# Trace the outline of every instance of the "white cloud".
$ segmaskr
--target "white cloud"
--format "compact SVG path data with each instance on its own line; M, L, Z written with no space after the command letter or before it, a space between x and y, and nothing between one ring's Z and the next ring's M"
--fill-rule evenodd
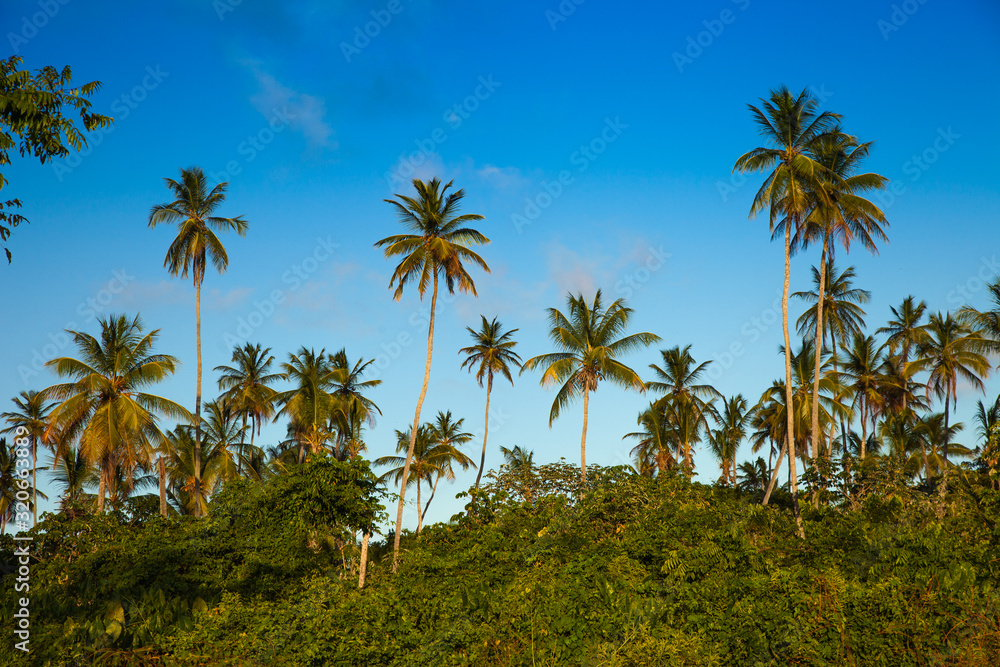
M251 103L263 115L270 120L278 111L288 116L290 128L302 133L306 138L310 147L322 147L337 148L337 142L332 139L333 129L324 119L326 114L325 101L321 98L294 90L282 84L271 74L262 70L259 63L251 62L248 64L259 85L259 91L250 98Z

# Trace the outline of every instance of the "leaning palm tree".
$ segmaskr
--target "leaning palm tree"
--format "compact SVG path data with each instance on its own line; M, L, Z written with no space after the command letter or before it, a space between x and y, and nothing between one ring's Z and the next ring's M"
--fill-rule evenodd
M46 402L43 395L36 391L21 391L19 396L12 399L17 409L12 412L6 412L0 415L10 426L0 431L0 433L19 433L29 438L32 461L32 483L33 493L37 495L37 469L38 445L43 439L47 426L47 420L53 405ZM37 526L37 497L33 497L32 501L33 511L33 521Z
M590 393L596 390L600 380L606 380L625 388L645 392L646 386L635 371L619 361L617 357L658 342L660 337L648 332L624 335L633 311L625 305L624 299L617 299L605 309L601 291L597 290L592 304L588 304L582 294L567 296L568 316L553 307L549 309L550 338L560 351L537 356L525 361L519 373L544 368L540 384L546 387L561 383L550 412L549 427L558 418L567 405L582 393L583 399L583 425L581 441L581 489L586 486L586 441Z
M825 168L809 156L818 141L833 131L840 116L830 112L817 112L818 101L805 89L796 97L784 86L772 92L768 100L761 99L761 108L748 105L766 145L747 152L737 160L733 170L746 173L772 170L756 194L749 214L752 219L767 207L772 237L784 232L784 282L782 298L782 317L785 357L785 377L786 403L792 403L791 345L788 324L788 304L793 227L798 239L802 222L814 206L831 206L823 184L823 178L837 179L824 174ZM791 486L794 513L800 537L805 537L800 514L795 467L795 439L792 413L788 410L787 425L790 446Z
M872 142L859 143L836 127L830 134L819 138L812 146L813 157L825 168L821 171L822 196L811 193L816 202L805 222L803 245L821 239L822 246L815 325L816 340L823 340L823 323L826 283L826 265L828 260L833 264L836 247L840 244L849 253L852 241L857 241L873 253L877 254L876 240L888 241L882 226L888 224L882 211L862 195L870 191L884 189L888 181L885 177L872 173L858 173L861 161L867 157ZM812 454L814 458L818 456L819 429L818 422L820 366L823 349L818 343L815 352L813 411L811 416Z
M277 392L270 385L282 379L282 374L269 372L275 358L270 354L271 348L262 348L259 343L255 344L246 343L242 346L234 349L232 355L233 366L222 365L215 367L214 371L221 373L218 382L219 389L223 391L223 396L241 417L243 429L246 432L248 419L250 423L250 437L249 446L253 448L255 432L259 436L263 421L274 417Z
M147 225L152 228L160 224L177 224L178 232L166 254L164 265L171 275L186 278L191 273L196 294L195 304L196 316L196 395L194 420L195 430L195 486L200 487L201 427L201 389L202 367L201 340L201 289L209 261L222 274L228 267L228 254L215 232L220 231L233 231L243 237L249 225L241 216L226 218L212 215L225 200L226 182L219 183L210 190L203 171L197 166L181 170L181 181L165 178L165 183L175 199L171 202L152 206Z
M160 330L145 333L139 315L130 320L123 314L100 319L101 339L84 333L69 330L82 358L60 357L45 363L60 376L70 380L43 390L44 397L62 401L52 411L46 437L60 433L69 440L78 435L81 455L92 465L100 468L97 512L103 512L105 495L119 468L130 474L141 465L148 465L153 450L165 440L159 425L159 414L189 422L193 417L184 407L170 400L141 391L171 376L179 363L173 356L152 353Z
M483 380L486 379L486 401L483 442L481 459L474 487L478 488L484 467L488 435L490 398L493 384L494 374L498 373L504 376L513 386L513 381L510 371L510 366L521 367L521 358L513 349L517 343L511 338L519 329L513 329L506 332L502 332L502 325L495 317L490 323L481 315L481 329L477 332L470 327L466 328L476 344L461 349L458 353L468 355L460 368L468 368L470 372L476 367L476 379L480 387L483 387Z
M479 214L458 214L464 195L463 188L448 194L452 181L442 187L440 179L434 178L428 183L414 178L415 198L398 194L395 200L384 200L394 207L400 223L406 227L409 233L393 235L378 241L375 246L383 249L385 258L402 257L390 281L390 288L395 286L394 299L400 301L405 285L415 282L421 301L430 286L432 291L431 296L427 351L423 382L416 406L413 424L409 432L411 440L402 471L402 481L395 528L393 555L393 572L397 570L405 491L408 485L409 468L418 433L422 406L426 395L432 358L436 303L440 278L444 278L449 293L454 293L455 289L477 296L474 282L462 262L471 262L489 274L489 268L485 261L467 246L488 244L490 239L466 224L485 219Z

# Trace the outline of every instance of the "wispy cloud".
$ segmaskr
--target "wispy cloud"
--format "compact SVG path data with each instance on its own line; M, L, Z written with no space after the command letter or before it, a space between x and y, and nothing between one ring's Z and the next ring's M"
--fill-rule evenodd
M246 63L255 77L259 86L258 92L251 96L250 101L257 110L267 118L271 118L277 109L289 117L291 128L302 133L306 138L311 148L323 147L336 148L338 143L332 138L333 128L325 121L326 111L325 101L321 98L295 90L281 83L271 74L263 70L260 63L251 61Z

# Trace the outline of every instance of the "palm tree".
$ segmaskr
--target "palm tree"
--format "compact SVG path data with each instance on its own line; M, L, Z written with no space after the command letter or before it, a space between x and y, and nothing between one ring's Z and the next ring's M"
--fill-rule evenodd
M889 351L895 374L899 376L899 383L907 389L901 397L901 408L905 410L911 401L908 390L912 373L909 369L910 357L914 350L927 341L927 333L921 322L927 306L923 300L916 304L913 295L908 295L898 308L890 307L894 319L889 319L887 326L876 329L876 335L887 335L885 344Z
M17 466L17 458L14 451L15 447L8 445L6 438L0 438L0 535L5 535L6 525L13 522L16 515L17 500L16 495L19 490L23 491L18 483Z
M220 397L220 399L205 403L205 416L204 445L209 443L220 459L218 478L221 483L239 476L241 459L240 455L244 450L247 426L241 423L242 417L229 401Z
M86 461L77 448L70 446L62 446L57 449L53 456L53 461L49 467L52 472L54 481L61 486L62 490L59 503L60 509L65 512L71 511L73 507L85 501L87 496L87 488L99 483L99 475L97 470Z
M38 444L43 439L47 426L47 420L53 405L46 402L42 394L33 390L20 392L19 396L12 399L17 409L13 412L6 412L0 415L10 426L0 431L0 433L17 433L22 429L21 433L29 438L32 461L32 484L34 496L32 500L34 525L37 525L37 470Z
M700 441L702 431L708 432L708 418L717 416L712 401L723 396L710 384L697 384L712 361L696 364L688 345L683 350L678 346L661 352L663 367L653 364L649 366L659 380L647 382L647 388L666 395L654 405L664 412L676 434L675 441L679 448L677 459L683 458L687 475L693 470L692 445Z
M676 432L669 422L664 410L654 402L638 415L637 424L642 427L641 431L628 433L621 439L632 438L640 442L630 451L636 460L636 468L641 475L652 477L654 472L664 473L674 467L677 463L673 450L677 447Z
M377 405L362 393L381 385L381 380L363 380L366 369L375 361L364 362L361 358L351 366L344 348L329 358L333 369L331 388L332 393L336 399L334 416L341 459L354 458L367 448L361 436L364 425L375 426L375 413L382 414Z
M735 484L737 475L735 458L740 444L746 436L749 423L752 416L745 398L740 394L730 398L724 402L722 414L716 417L717 428L711 431L709 438L710 447L719 462L722 473L720 481L724 484Z
M660 337L648 332L624 335L633 311L624 305L624 299L617 300L604 309L601 290L597 290L592 304L587 303L582 294L567 296L569 316L554 308L549 309L550 338L561 351L537 356L525 361L519 373L545 367L540 383L544 387L562 383L550 410L549 427L569 403L582 393L584 410L581 443L581 489L586 486L586 441L589 403L589 394L597 389L599 381L606 380L627 389L636 389L644 393L646 386L635 371L619 361L617 357L659 341Z
M336 389L337 370L323 348L318 354L314 350L303 347L295 354L289 354L289 361L282 364L283 376L293 383L293 388L277 395L276 400L282 407L277 415L288 415L291 420L290 429L297 440L313 454L319 453L333 437L330 425L337 402L332 392Z
M131 321L123 314L100 319L101 339L77 331L68 331L73 337L82 358L60 357L45 363L60 376L71 381L50 387L42 392L45 398L54 398L62 401L51 413L46 437L51 439L57 432L70 439L79 434L80 454L91 464L100 467L100 478L97 511L102 513L108 484L113 483L116 469L120 468L130 475L141 464L148 464L154 448L163 442L164 436L160 429L158 414L189 421L194 417L178 403L140 390L165 379L174 373L179 362L172 356L152 353L160 330L144 333L142 321L137 314Z
M191 272L196 293L196 348L197 356L195 416L195 487L200 486L201 428L201 389L202 367L201 340L201 289L209 259L220 274L228 268L228 254L215 231L233 231L244 237L249 224L240 216L231 219L212 215L225 200L226 181L209 190L203 171L198 167L181 169L181 181L165 178L165 183L175 199L171 202L152 206L147 225L152 228L160 224L177 224L177 233L166 254L164 265L172 276L188 277Z
M377 459L372 463L377 466L395 466L379 477L378 481L382 483L387 482L391 479L394 483L400 485L402 494L402 485L404 478L407 485L417 487L418 534L422 527L421 498L421 480L430 480L435 471L434 464L428 461L428 452L433 448L433 428L431 424L425 423L419 426L416 437L411 437L409 429L405 432L396 430L396 451L400 453L408 451L410 442L416 442L408 471L406 467L407 456L384 456Z
M987 409L981 400L977 402L977 409L975 416L977 434L982 442L980 453L981 460L985 463L989 470L991 488L997 488L999 481L996 476L997 467L1000 462L1000 396L998 396L992 405Z
M769 208L771 237L784 231L784 284L782 298L782 314L785 356L785 376L786 402L791 405L792 377L790 352L791 346L788 325L788 305L792 228L799 235L801 223L810 209L818 205L825 207L831 204L820 179L824 168L809 156L817 141L832 132L839 116L830 112L817 113L818 101L805 89L796 98L785 86L771 92L769 100L761 100L761 108L748 105L766 145L752 150L738 159L733 169L744 173L772 170L756 194L749 214L752 219L765 208ZM787 427L791 449L788 463L791 467L793 508L800 537L804 538L798 499L798 490L795 472L794 431L791 412L787 416Z
M743 462L738 467L739 474L738 479L737 488L743 491L764 491L766 487L770 475L765 462L762 457L758 457L754 462Z
M873 434L875 431L876 421L883 404L885 378L881 372L882 362L881 349L872 337L857 334L853 337L851 348L847 350L844 368L841 374L847 386L852 390L854 396L852 411L857 410L861 428L861 440L860 457L865 458L868 435L868 423L870 418Z
M203 516L207 510L209 497L220 489L227 474L231 474L233 467L223 444L211 441L206 437L200 462L202 470L195 472L195 442L192 426L180 425L167 435L167 443L160 448L164 455L166 472L168 481L167 490L177 509L183 515ZM196 479L200 479L201 484L195 484ZM231 418L231 423L235 425L235 418Z
M481 327L478 332L467 326L467 330L474 340L474 345L460 349L459 353L468 355L460 368L468 368L470 372L477 366L476 380L481 388L485 377L487 381L486 406L482 454L475 485L478 489L485 464L489 419L489 407L494 375L500 372L513 386L513 381L510 371L510 365L521 368L521 358L513 349L517 343L511 339L518 329L502 332L502 324L495 317L490 323L481 315Z
M426 457L436 468L431 494L419 518L418 533L435 494L438 483L443 476L447 481L455 480L454 465L458 464L464 471L471 467L475 468L474 462L457 448L472 441L473 434L462 431L464 419L453 420L450 412L439 412L435 421L432 425L432 440L433 444Z
M960 308L958 316L971 327L982 331L982 336L989 338L994 345L990 345L990 351L996 353L1000 347L1000 277L992 283L987 285L987 289L992 306L990 310L980 311L968 305Z
M981 392L985 391L983 380L990 372L990 365L983 353L991 349L990 342L950 313L943 316L940 312L931 316L925 328L927 336L917 347L918 358L909 363L909 367L913 372L928 371L929 376L926 382L926 394L929 398L932 391L939 399L944 398L944 418L942 433L949 433L949 406L957 407L957 386L959 377ZM944 468L948 467L948 447L943 445ZM946 490L946 479L943 485Z
M856 240L873 253L877 254L876 240L887 241L882 225L888 225L883 212L860 194L870 191L884 189L889 179L875 173L857 173L860 163L868 154L872 142L859 143L836 127L830 134L819 138L812 147L813 157L825 168L820 172L823 195L818 197L813 193L815 204L806 221L804 247L815 239L822 238L822 248L815 322L815 339L824 340L823 316L825 307L826 273L827 260L833 263L836 246L841 245L849 253L852 241ZM822 344L816 344L815 353L813 412L811 416L812 442L812 456L817 458L819 435L818 420L820 367L823 348Z
M282 374L269 372L274 361L270 347L262 348L259 343L255 344L246 343L241 347L234 349L232 355L233 367L222 365L215 367L214 371L222 374L218 380L219 389L223 391L223 396L242 418L244 432L250 419L250 447L253 448L255 432L259 436L263 421L272 419L275 414L275 401L278 393L268 385L284 378Z
M467 246L488 244L490 239L466 224L485 219L479 214L458 214L464 194L463 188L448 194L452 181L442 187L439 179L435 178L428 183L414 178L415 198L397 194L395 200L384 200L395 208L399 220L411 233L392 235L377 242L375 246L383 249L385 258L402 257L390 281L390 288L395 285L394 298L399 302L405 285L416 282L421 301L428 287L432 286L426 363L422 387L417 402L413 424L409 432L411 438L403 468L394 539L393 573L396 571L402 522L405 490L408 484L409 469L419 429L420 416L428 385L432 358L435 315L439 278L443 276L449 293L454 293L455 288L477 296L474 281L463 266L463 261L471 262L489 274L489 268L485 261Z
M501 446L500 449L504 459L504 464L511 473L517 476L521 485L517 491L526 502L530 503L534 501L535 487L532 478L534 474L534 453L520 446L509 448Z

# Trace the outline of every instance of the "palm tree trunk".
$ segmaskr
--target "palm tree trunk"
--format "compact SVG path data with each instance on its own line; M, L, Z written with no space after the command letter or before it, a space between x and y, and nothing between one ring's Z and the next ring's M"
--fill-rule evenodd
M865 399L862 405L860 420L861 424L862 432L860 447L860 459L864 459L866 455L867 431L867 399Z
M829 235L825 234L821 258L817 308L817 326L815 340L815 361L811 417L812 441L812 459L817 459L819 455L819 390L822 350L822 344L824 339L823 330L823 309L825 296L827 259Z
M947 492L948 470L949 419L949 391L946 391L945 401L944 422L944 436L942 446L942 453L943 463L941 473L941 482L939 486L939 504L937 513L939 520L943 519L945 510L945 500ZM956 396L955 400L957 408L957 387L955 387Z
M589 391L587 387L584 388L584 396L583 407L584 411L582 435L581 440L581 483L580 496L582 497L586 481L586 439L588 423L589 401Z
M487 445L488 428L489 420L489 412L490 398L492 387L493 375L491 370L488 376L484 432L482 453L480 466L477 475L475 484L475 488L479 488L480 481L485 463L485 457Z
M194 491L196 504L195 511L195 516L201 516L201 504L202 500L201 485L201 456L202 452L201 441L201 420L200 416L201 406L202 356L201 347L201 281L195 280L196 298L196 399L195 422Z
M409 470L415 449L415 444L419 426L421 410L427 391L432 358L436 300L438 291L438 273L435 269L433 280L433 289L431 302L426 361L423 383L416 407L414 420L411 432L409 446L401 480L399 499L395 529L392 572L396 573L398 566L398 555L401 533L405 492L409 474Z
M805 539L798 499L794 425L793 413L794 409L792 384L791 355L788 314L788 305L790 273L791 232L792 220L787 220L785 226L784 275L782 302L783 333L785 349L784 357L786 381L785 385L789 471L794 514L800 539Z
M105 468L107 466L101 466L100 477L98 493L97 514L102 514L104 509L105 497L107 489L106 478L107 480L107 472Z
M158 456L159 488L159 504L161 516L166 517L168 512L168 508L166 498L166 470L164 456Z
M417 508L418 516L417 535L419 535L422 529L423 515L421 511L421 485L419 477L416 484L417 492Z
M762 503L763 505L767 506L771 494L775 485L780 465L785 455L787 447L787 437L785 442L780 449L776 465L772 468L771 475Z
M366 575L368 550L370 534L366 532L363 536L360 559L359 570L359 581L358 585L359 589L364 587Z
M432 492L425 506L424 505L423 513L421 517L421 523L425 517L431 503L436 492L436 489L442 475L438 474L435 480L434 484L432 488Z

